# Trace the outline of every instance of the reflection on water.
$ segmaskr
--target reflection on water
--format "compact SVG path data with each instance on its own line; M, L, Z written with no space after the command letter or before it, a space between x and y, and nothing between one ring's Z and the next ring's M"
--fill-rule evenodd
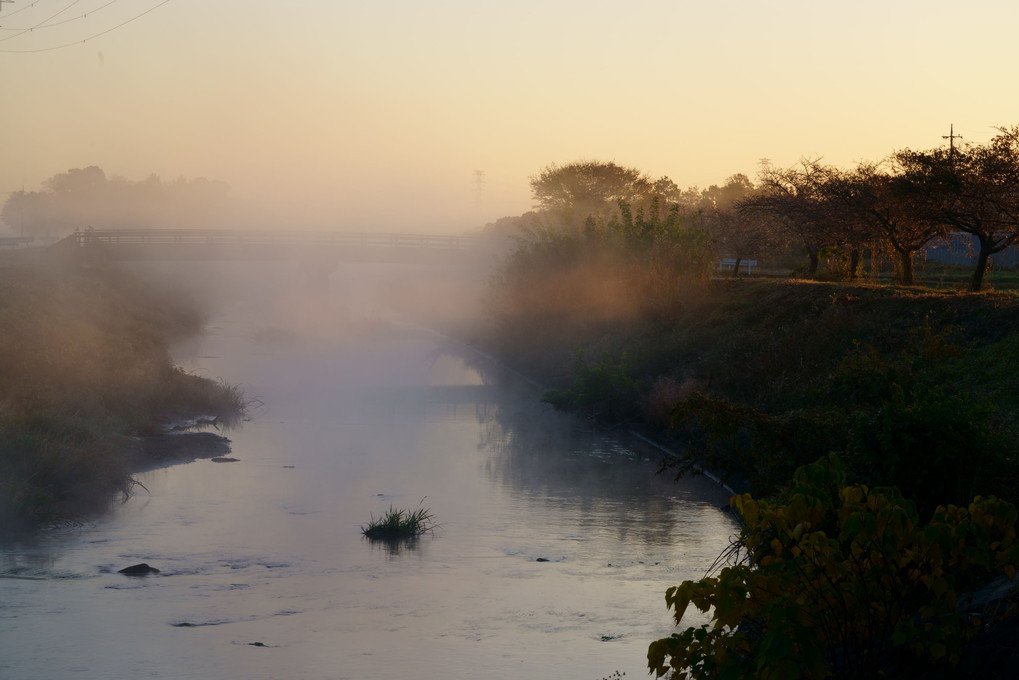
M617 669L641 678L647 643L674 630L663 601L666 587L702 575L734 531L729 517L718 509L727 497L703 479L676 484L655 476L656 453L545 408L529 383L432 333L390 322L372 309L357 323L348 310L334 327L323 326L310 341L273 331L265 315L225 314L184 359L191 368L241 384L264 403L241 428L229 433L238 462L223 466L207 461L147 472L139 478L147 489L85 528L47 537L36 544L6 548L0 558L0 676L4 678L356 678L416 675L425 677L602 678ZM379 544L361 537L360 527L392 506L414 509L423 503L441 525L436 531L404 544ZM139 561L159 568L160 574L132 579L115 572Z

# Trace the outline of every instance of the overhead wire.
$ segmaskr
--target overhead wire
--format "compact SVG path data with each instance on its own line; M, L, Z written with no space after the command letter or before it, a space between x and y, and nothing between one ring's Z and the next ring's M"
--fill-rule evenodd
M81 39L66 43L43 48L25 49L0 49L0 53L37 53L57 50L84 43L112 32L137 20L171 1L172 0L163 0L152 7L115 26Z
M4 18L12 16L32 8L39 2L39 0L35 0L29 4L17 9L4 13L3 16Z
M4 38L0 38L0 42L2 42L19 37L19 36L45 26L46 23L52 19L67 11L72 7L80 2L82 0L72 0L72 2L68 5L54 14L41 21L34 26L23 29L18 33Z
M50 23L44 22L44 25L38 25L26 29L22 27L16 28L11 28L0 26L0 31L18 31L23 32L30 31L34 32L40 30L54 27L86 18L90 15L94 14L119 1L120 0L110 0L104 4L81 15L63 20L58 22ZM2 41L10 38L4 38L0 40Z

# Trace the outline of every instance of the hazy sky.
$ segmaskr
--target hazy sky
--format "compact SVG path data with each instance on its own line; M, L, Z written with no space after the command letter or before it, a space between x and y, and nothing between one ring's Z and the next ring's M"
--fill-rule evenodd
M200 177L229 181L233 195L255 206L252 218L277 225L449 232L471 227L531 208L528 178L546 165L584 159L612 161L671 178L682 187L718 183L737 171L753 176L762 157L785 167L807 155L841 166L880 158L900 147L928 148L942 144L951 124L968 141L985 142L995 133L991 126L1018 124L1019 1L865 0L846 1L688 0L290 0L3 0L0 16L0 202L10 190L36 190L53 174L93 164L126 179Z

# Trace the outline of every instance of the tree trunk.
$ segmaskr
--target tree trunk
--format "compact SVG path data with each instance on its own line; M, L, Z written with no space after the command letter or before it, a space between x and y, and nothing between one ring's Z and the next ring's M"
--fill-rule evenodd
M898 253L900 260L900 284L909 286L914 284L913 269L913 251L900 250Z
M977 292L981 290L985 273L987 269L989 259L991 252L984 240L980 238L981 246L977 258L977 263L971 279L969 290L972 292Z
M807 249L809 258L808 275L809 278L816 278L817 272L819 265L819 249L811 247Z
M858 248L853 248L850 252L850 263L849 280L855 280L858 276L859 271L861 264L861 250Z
M737 278L739 273L739 269L742 259L742 258L738 256L735 258L735 262L732 273L732 278Z
M869 280L875 283L879 281L882 263L882 251L875 247L870 247L870 263Z

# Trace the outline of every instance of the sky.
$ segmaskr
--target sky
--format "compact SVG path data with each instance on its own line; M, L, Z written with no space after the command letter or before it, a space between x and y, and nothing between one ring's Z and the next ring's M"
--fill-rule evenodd
M451 233L477 229L499 217L522 214L533 206L528 180L547 166L581 160L610 161L688 186L706 187L739 172L754 177L763 158L782 168L812 157L842 167L883 158L896 149L945 145L950 126L968 142L986 143L996 126L1019 124L1018 43L1019 4L1013 0L897 0L838 2L811 0L485 0L292 0L3 0L0 4L0 202L17 190L37 191L55 174L92 165L125 179L200 177L228 182L238 204L237 223L266 227Z

